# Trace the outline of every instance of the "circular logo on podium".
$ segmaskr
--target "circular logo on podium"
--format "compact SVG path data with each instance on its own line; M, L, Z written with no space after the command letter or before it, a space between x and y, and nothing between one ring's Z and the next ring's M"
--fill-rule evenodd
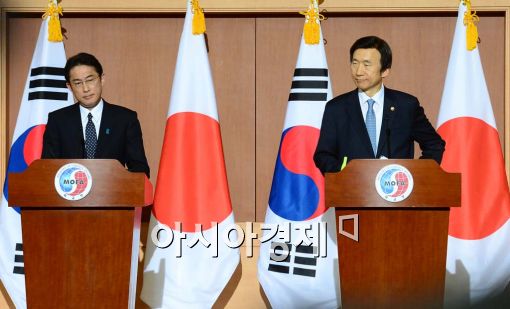
M384 200L391 202L399 202L407 198L412 192L414 184L412 174L403 166L396 164L390 164L380 169L375 180L375 186L378 193Z
M80 164L76 163L70 163L61 167L56 174L54 183L57 193L63 198L69 200L79 200L83 198L90 192L92 185L92 178L91 174L88 169L84 166Z

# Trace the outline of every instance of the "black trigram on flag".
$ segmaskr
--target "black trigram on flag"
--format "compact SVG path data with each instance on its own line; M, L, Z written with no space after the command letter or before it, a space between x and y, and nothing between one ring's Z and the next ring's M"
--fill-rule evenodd
M43 99L48 100L52 100L67 101L68 97L64 75L64 69L57 67L39 67L35 68L32 68L30 74L28 101Z
M323 102L327 100L328 80L328 69L308 68L295 68L294 76L288 101L318 101Z
M295 246L289 242L281 243L283 242L272 242L271 245L270 262L268 268L269 271L288 274L311 277L316 277L316 272L318 252L318 247L310 245L309 246L301 245Z
M19 274L24 275L24 264L23 247L22 243L16 243L16 247L14 259L14 264L13 273L15 274Z

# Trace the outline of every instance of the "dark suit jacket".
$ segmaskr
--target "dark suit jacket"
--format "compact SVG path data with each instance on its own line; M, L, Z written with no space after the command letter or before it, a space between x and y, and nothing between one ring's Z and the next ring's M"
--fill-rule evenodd
M107 103L103 99L104 105L101 120L95 158L100 159L117 159L123 166L127 166L129 171L138 172L143 172L149 177L150 171L145 154L144 149L141 129L136 112L120 106ZM85 145L79 106L80 104L76 103L72 105L49 113L46 127L43 139L43 145L42 158L53 158L72 159L85 158Z
M353 159L373 159L383 156L394 159L414 159L414 141L418 142L422 151L422 158L434 159L440 164L445 147L445 143L437 133L426 117L416 97L403 92L385 88L383 117L379 139L377 154L374 155L363 117L359 101L358 89L336 97L327 103L323 117L319 141L314 156L315 165L323 172L339 172L344 156L349 161Z

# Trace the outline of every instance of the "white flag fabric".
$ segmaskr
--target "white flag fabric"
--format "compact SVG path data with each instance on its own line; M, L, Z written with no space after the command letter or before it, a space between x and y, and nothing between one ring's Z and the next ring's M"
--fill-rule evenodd
M48 17L42 23L25 86L20 108L11 145L7 173L24 171L32 161L40 158L42 150L42 140L48 113L73 103L72 94L67 90L64 75L64 68L66 61L64 46L62 42L48 42ZM19 209L8 207L8 179L6 175L0 208L0 278L17 309L26 307L22 238L21 231L21 223Z
M308 45L302 38L288 103L284 126L277 158L263 231L258 264L258 279L273 308L338 308L340 304L340 295L336 238L336 226L334 209L326 209L324 198L324 178L314 164L313 155L318 141L323 112L327 101L333 97L326 56L321 33L318 45ZM308 228L306 234L302 231Z
M438 132L446 142L446 149L441 165L447 172L462 172L462 204L460 208L451 208L445 286L445 308L464 308L470 306L498 306L502 292L510 283L510 199L502 152L490 99L484 76L478 48L470 51L466 49L466 28L464 18L467 7L462 2L459 7L458 15L438 120Z
M150 222L141 299L152 308L211 308L236 269L240 259L238 246L226 175L214 88L203 34L192 35L192 14L189 0L178 54L155 193L153 213ZM167 226L160 233L156 233L162 225Z

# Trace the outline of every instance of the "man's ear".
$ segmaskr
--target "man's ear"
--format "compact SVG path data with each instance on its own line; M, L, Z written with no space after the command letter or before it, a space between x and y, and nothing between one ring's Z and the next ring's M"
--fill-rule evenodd
M73 91L71 84L68 82L66 82L66 84L67 88L71 91Z
M386 77L390 74L391 69L389 68L385 69L381 74L381 75L384 79Z
M104 73L100 76L101 84L103 87L104 85L105 77Z

